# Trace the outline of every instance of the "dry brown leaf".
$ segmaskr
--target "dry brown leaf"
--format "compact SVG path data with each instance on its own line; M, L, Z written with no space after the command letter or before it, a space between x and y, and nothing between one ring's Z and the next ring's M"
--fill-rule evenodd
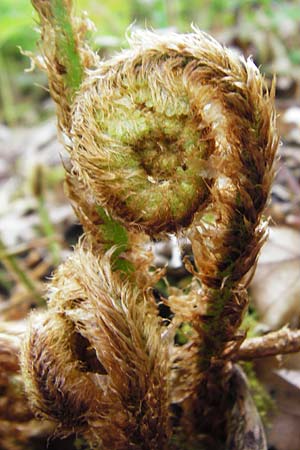
M256 367L259 378L266 388L274 400L275 404L268 419L267 435L269 447L278 450L299 450L300 446L300 431L299 427L300 413L300 388L300 370L282 368L284 367L294 367L299 366L299 362L290 364L295 358L299 358L298 355L293 355L284 357L279 360L273 357L264 359L256 362Z
M300 234L296 231L287 227L275 227L270 229L270 236L268 241L261 253L256 273L251 284L251 292L254 303L261 320L272 329L276 329L288 323L292 325L298 325L300 313Z

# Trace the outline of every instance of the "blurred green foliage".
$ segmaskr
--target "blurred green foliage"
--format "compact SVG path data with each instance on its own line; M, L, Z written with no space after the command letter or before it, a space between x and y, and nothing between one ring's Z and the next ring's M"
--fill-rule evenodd
M300 0L281 1L277 0L188 0L97 0L74 0L75 10L79 12L86 10L97 28L94 38L95 44L104 56L118 48L126 46L125 33L130 25L160 29L172 29L180 31L189 31L191 23L215 35L226 43L238 45L244 53L252 53L257 63L268 73L274 72L299 76L300 50ZM12 125L20 121L24 121L24 113L32 101L38 103L45 94L42 90L34 87L34 82L45 84L45 79L41 74L32 76L28 75L24 76L24 70L29 64L28 59L21 55L18 46L26 50L36 51L36 43L38 36L34 24L36 16L29 0L0 0L0 120Z
M4 120L9 123L13 123L16 115L14 103L15 101L14 92L14 87L12 81L12 77L17 71L19 75L23 68L23 59L17 46L21 44L29 48L34 48L35 42L35 35L32 28L33 19L32 18L32 8L30 3L25 0L16 0L13 2L10 0L1 0L0 5L0 98L1 104L0 115L0 119ZM22 83L18 77L13 77L19 88Z
M22 44L24 47L33 49L36 41L33 29L33 9L29 0L14 0L13 2L10 0L1 0L0 5L0 46L3 57L4 56L19 58L19 53L17 46Z

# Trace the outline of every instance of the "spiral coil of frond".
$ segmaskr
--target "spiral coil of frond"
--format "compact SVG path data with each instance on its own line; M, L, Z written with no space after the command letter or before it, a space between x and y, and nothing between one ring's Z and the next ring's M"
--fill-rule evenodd
M183 225L190 225L197 211L205 212L207 205L214 205L208 207L217 217L216 208L223 200L215 198L217 193L225 195L225 191L236 190L248 173L253 179L244 182L246 192L252 189L250 196L256 196L254 208L261 210L268 194L276 143L272 137L274 122L272 103L268 98L262 78L251 60L246 61L224 48L206 34L196 30L193 34L159 36L150 32L137 33L130 38L131 48L106 62L101 62L96 70L87 77L76 98L72 116L72 135L74 146L71 155L79 175L91 189L97 201L129 226L137 225L152 235L160 231L177 231ZM253 194L254 186L263 181L264 185Z
M168 369L167 342L163 342L160 337L158 318L153 313L151 303L141 296L139 291L121 282L118 276L112 273L108 256L100 260L92 255L89 251L79 247L71 258L60 268L52 282L48 312L39 317L33 316L22 356L22 368L25 385L32 407L39 415L56 423L58 433L67 434L75 430L83 434L89 442L98 447L119 449L132 448L159 449L165 447L168 436L168 411L164 409L168 403Z

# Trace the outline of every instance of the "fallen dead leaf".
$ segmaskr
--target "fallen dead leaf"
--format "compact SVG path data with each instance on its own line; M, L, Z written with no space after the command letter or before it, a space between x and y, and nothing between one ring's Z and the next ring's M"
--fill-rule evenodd
M259 378L269 392L275 403L271 413L268 418L267 437L269 448L280 450L299 450L300 446L300 431L299 427L300 415L300 370L292 369L288 369L291 357L290 355L279 359L274 357L266 358L256 362L256 370ZM293 355L293 359L299 357L298 355Z
M274 227L270 229L270 235L267 243L263 248L259 260L256 272L250 287L252 299L259 314L260 320L264 323L271 329L277 329L286 324L297 326L299 322L300 314L300 233L288 227Z

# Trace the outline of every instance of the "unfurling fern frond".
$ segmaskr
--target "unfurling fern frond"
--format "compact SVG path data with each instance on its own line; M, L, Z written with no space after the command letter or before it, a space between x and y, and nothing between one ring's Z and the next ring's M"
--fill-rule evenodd
M275 128L274 87L270 91L251 59L246 60L217 43L213 38L195 28L191 34L134 32L129 39L129 49L103 62L90 50L84 40L87 22L72 17L70 0L33 0L40 17L42 33L42 60L35 60L48 72L50 92L57 105L58 121L71 162L67 175L68 192L75 210L85 229L86 236L69 260L60 267L52 282L48 312L36 320L33 314L22 357L26 388L34 410L56 422L61 432L81 431L90 443L101 448L130 449L149 449L170 448L170 402L182 402L184 424L191 423L191 433L206 433L208 421L224 422L224 404L217 412L216 399L222 393L230 372L230 357L240 346L238 330L247 305L247 278L253 269L266 234L266 222L263 215L274 173L274 161L278 140ZM152 259L146 244L171 232L187 236L191 241L195 265L186 265L194 276L189 292L184 294L179 289L168 300L176 318L168 328L161 324L151 291L161 274L151 270ZM187 323L191 330L189 344L178 349L171 345L170 337L179 323Z

